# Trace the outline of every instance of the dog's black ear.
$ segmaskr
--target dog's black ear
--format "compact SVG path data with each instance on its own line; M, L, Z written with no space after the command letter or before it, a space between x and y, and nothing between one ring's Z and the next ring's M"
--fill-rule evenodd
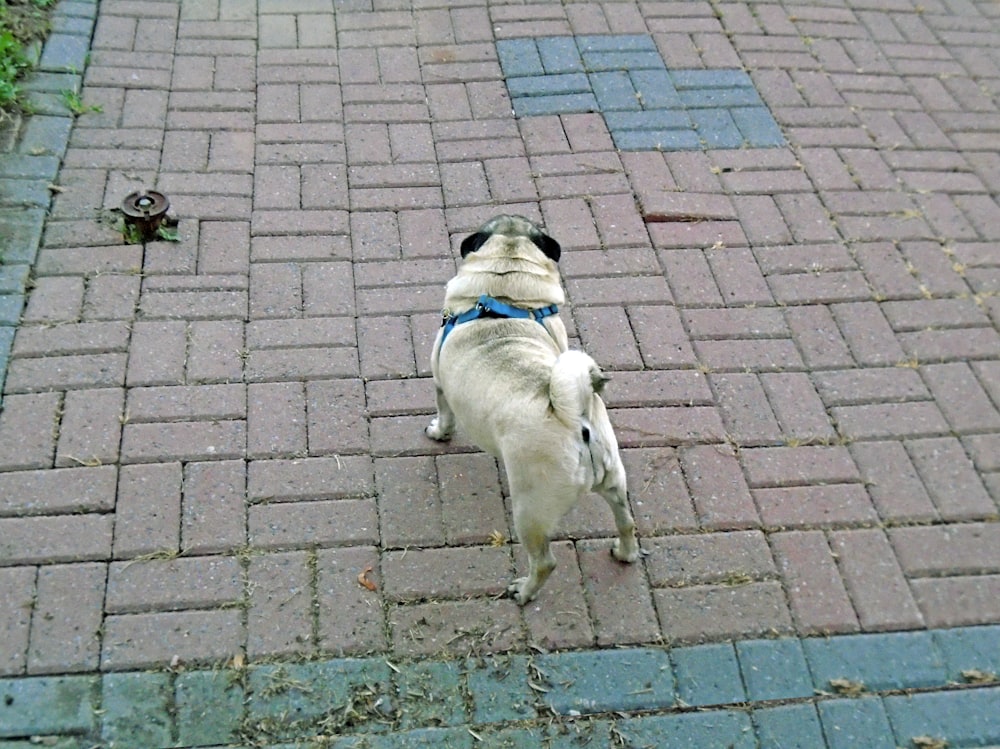
M477 232L463 239L460 248L461 256L463 259L468 255L479 250L489 239L491 235L483 232Z
M531 236L532 242L549 258L555 262L559 261L561 254L561 246L556 240L543 233L540 232Z

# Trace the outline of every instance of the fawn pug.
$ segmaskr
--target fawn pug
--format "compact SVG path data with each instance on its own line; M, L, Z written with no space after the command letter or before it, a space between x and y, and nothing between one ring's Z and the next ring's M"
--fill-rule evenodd
M431 360L437 400L437 414L425 431L433 440L449 440L457 425L477 446L502 460L509 480L514 526L529 558L528 575L514 580L508 590L521 605L533 599L556 565L548 544L558 522L586 490L596 490L612 508L618 534L611 551L618 561L633 562L639 554L634 522L627 500L626 478L616 438L600 394L607 379L592 358L581 351L569 350L566 330L557 309L565 300L557 265L562 250L557 242L524 217L505 215L494 217L461 243L462 265L446 286L444 322L436 337Z

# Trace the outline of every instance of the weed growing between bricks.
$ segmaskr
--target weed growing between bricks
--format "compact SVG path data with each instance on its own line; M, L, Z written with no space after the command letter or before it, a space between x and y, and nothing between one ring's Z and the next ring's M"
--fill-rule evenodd
M10 1L4 0L0 5L0 126L19 107L25 106L19 86L19 78L37 62L40 44L50 31L50 13L54 4L53 0Z

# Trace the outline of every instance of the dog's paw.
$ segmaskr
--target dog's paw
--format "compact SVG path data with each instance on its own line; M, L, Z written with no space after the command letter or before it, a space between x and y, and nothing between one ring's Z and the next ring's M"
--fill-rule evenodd
M441 427L439 418L434 418L430 424L424 429L425 433L428 437L437 441L449 441L452 435L452 431L444 429Z
M528 591L528 582L529 578L523 577L514 580L507 588L508 593L518 604L523 606L533 599L537 593L537 589L533 591Z
M639 552L638 545L635 538L631 538L627 543L623 545L620 539L615 539L611 548L611 554L617 560L624 563L632 563L636 561L639 556Z

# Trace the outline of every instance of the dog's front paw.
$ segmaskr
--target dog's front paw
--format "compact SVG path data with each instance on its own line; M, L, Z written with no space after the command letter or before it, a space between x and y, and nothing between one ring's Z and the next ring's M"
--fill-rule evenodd
M636 561L639 555L638 545L634 537L631 537L623 544L621 539L615 539L611 548L611 554L617 560L624 563L632 563Z
M452 435L452 430L444 429L441 425L439 417L435 417L432 421L425 429L425 433L428 437L437 441L449 441Z
M508 587L508 593L518 604L523 606L533 599L537 593L537 586L534 590L530 590L529 581L529 577L522 577L514 580Z

